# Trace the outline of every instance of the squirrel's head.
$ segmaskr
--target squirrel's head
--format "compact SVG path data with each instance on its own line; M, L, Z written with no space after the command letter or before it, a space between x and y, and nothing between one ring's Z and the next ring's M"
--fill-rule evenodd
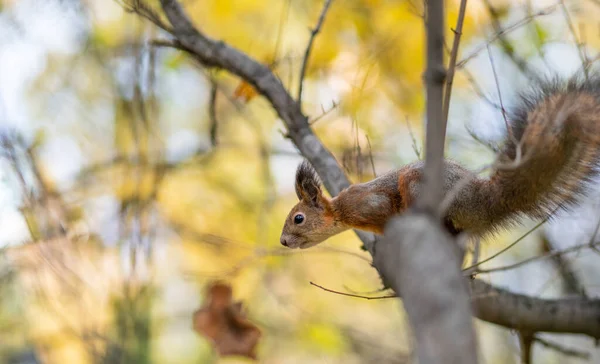
M296 174L295 190L299 201L291 210L286 219L281 236L280 241L282 245L292 248L307 248L322 242L337 232L331 200L323 195L319 180L317 174L308 162L304 161L298 168Z

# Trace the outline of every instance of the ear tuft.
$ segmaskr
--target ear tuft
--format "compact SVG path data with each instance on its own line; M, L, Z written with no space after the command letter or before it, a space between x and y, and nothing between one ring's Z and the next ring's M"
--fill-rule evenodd
M322 193L320 187L320 180L316 172L307 160L304 160L299 166L296 173L296 182L295 186L297 197L298 195L299 200L305 199L309 201L316 202L318 197Z

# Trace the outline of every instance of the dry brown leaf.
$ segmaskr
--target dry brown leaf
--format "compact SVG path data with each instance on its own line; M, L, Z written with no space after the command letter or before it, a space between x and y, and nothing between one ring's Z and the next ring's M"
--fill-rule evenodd
M252 99L258 95L258 93L254 87L245 81L241 81L237 87L234 92L234 98L237 99L241 99L246 103L247 103Z
M247 319L243 311L241 302L233 302L232 290L230 286L221 282L215 282L209 286L207 293L207 298L204 306L195 312L193 318L194 330L212 341L216 349L221 356L234 355L238 355L256 359L256 346L261 336L261 332L259 328Z

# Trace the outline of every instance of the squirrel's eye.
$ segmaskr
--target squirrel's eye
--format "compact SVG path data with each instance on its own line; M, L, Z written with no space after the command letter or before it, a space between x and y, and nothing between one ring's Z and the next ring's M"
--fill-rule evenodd
M300 213L299 213L294 216L294 223L298 225L303 223L305 219L305 218L304 214Z

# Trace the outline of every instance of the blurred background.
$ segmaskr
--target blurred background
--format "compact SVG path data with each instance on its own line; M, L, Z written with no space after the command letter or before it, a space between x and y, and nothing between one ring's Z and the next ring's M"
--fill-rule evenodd
M263 331L257 350L260 363L414 363L410 330L398 300L353 298L325 291L308 282L334 290L372 297L388 295L355 234L349 231L307 251L282 249L278 238L287 213L296 201L293 185L295 168L302 161L270 106L238 79L222 71L207 70L181 52L161 45L168 35L135 13L134 0L1 0L0 13L0 363L251 363L245 358L219 358L209 342L193 330L192 315L206 301L206 286L216 278L232 285L234 297L244 302L250 320ZM354 181L363 181L422 157L424 91L421 83L424 64L422 2L418 0L335 0L314 45L305 82L303 104L317 134L332 151ZM519 91L541 77L572 75L585 65L598 68L600 3L596 0L470 0L464 26L449 123L447 156L475 170L491 162L505 129L499 101L509 107ZM268 65L295 96L306 43L322 8L322 1L274 0L184 0L188 13L207 35L223 40ZM478 276L513 291L543 297L600 294L600 253L579 249L572 254ZM485 264L484 269L502 266L551 251L589 242L598 229L600 189L579 209L543 225L506 253ZM518 362L518 337L504 328L477 321L482 364ZM482 259L514 241L539 222L527 220L524 225L491 237L480 246ZM600 352L589 339L566 335L542 335L548 341L591 355L587 361L600 363ZM541 363L583 362L577 358L536 343L533 359ZM448 0L447 9L449 48L460 2ZM149 6L159 9L158 1L147 1Z

